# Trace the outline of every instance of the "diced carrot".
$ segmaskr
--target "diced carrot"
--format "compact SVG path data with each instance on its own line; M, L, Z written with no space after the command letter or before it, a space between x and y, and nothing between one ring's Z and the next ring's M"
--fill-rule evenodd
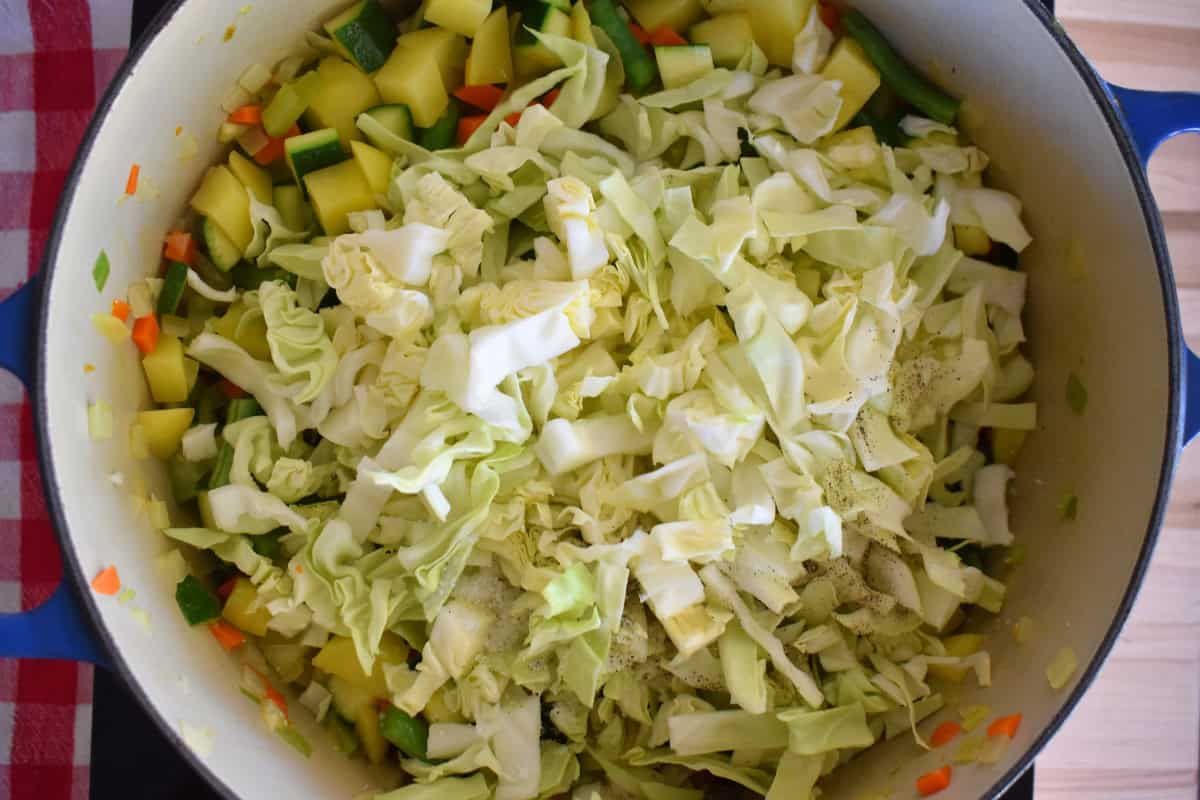
M197 248L196 242L190 233L179 231L172 231L166 235L164 247L164 256L169 260L180 262L190 266L194 265Z
M228 121L235 124L254 125L260 124L262 120L262 106L255 104L242 106L229 115Z
M633 35L638 42L644 46L650 43L650 36L643 28L636 23L631 21L629 27Z
M245 635L238 629L223 620L218 620L209 624L209 630L213 636L226 651L231 651L243 645L246 641Z
M231 399L243 398L247 396L247 392L236 384L223 377L218 385L221 392L227 397Z
M111 314L123 322L127 321L131 312L131 307L126 301L118 299L114 299L112 305Z
M941 792L950 786L951 778L951 768L948 764L938 769L924 774L917 779L916 787L921 796L929 796Z
M260 165L265 166L273 163L283 156L285 152L285 143L288 138L299 135L301 132L298 126L293 125L291 129L281 137L269 137L267 144L254 154L254 160Z
M826 27L835 33L840 32L840 14L836 8L823 2L820 2L818 8L819 17Z
M650 44L657 46L686 46L689 42L672 29L664 25L656 29L649 37Z
M156 348L160 333L159 325L154 314L149 314L135 320L132 332L132 339L143 354L151 354Z
M504 90L497 86L489 84L485 85L462 86L453 92L454 96L462 101L483 111L492 111L499 103L504 95Z
M121 584L118 573L115 567L109 566L98 573L91 582L92 589L99 594L112 596L116 594L121 590Z
M1022 720L1022 715L1018 713L1000 718L991 723L987 730L988 737L1006 736L1011 739L1015 737Z
M475 132L483 123L487 119L487 115L472 115L459 118L457 130L457 141L459 145L464 144Z
M962 727L959 723L949 720L940 724L934 731L930 739L930 744L936 748L941 747L956 738L962 731Z
M522 112L514 112L505 117L505 121L512 127L516 127L520 120Z
M558 98L560 94L560 89L556 88L546 93L538 102L547 108L551 107Z
M226 600L233 592L236 586L238 579L237 575L229 579L218 587L216 591L217 596L222 600Z
M274 704L281 712L286 720L289 716L286 698L278 691L264 674L252 666L247 665L252 672L260 679L264 688L264 696Z
M140 172L140 164L134 163L131 167L129 172L125 189L126 196L132 196L136 194Z

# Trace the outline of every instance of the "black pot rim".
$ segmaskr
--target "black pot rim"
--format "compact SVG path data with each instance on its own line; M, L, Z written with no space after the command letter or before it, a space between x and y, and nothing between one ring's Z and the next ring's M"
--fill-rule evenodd
M1161 287L1168 348L1170 398L1164 435L1165 445L1155 502L1139 556L1112 623L1067 700L1013 767L997 779L983 796L989 800L999 798L1030 766L1034 759L1071 714L1096 677L1125 624L1148 567L1162 525L1181 441L1181 406L1185 377L1182 368L1184 347L1177 296L1161 218L1128 126L1105 84L1040 0L1021 0L1073 64L1105 120L1121 152L1139 201L1154 253ZM149 46L177 14L185 0L171 0L154 18L139 41L134 44L97 107L66 180L42 261L42 295L38 302L32 395L41 474L54 529L63 554L64 574L68 573L114 668L152 720L187 761L218 792L231 800L238 798L232 788L184 742L179 732L142 690L109 630L103 625L95 599L86 589L87 579L69 541L62 492L53 469L44 376L49 357L45 348L49 293L69 207L99 131L113 103Z

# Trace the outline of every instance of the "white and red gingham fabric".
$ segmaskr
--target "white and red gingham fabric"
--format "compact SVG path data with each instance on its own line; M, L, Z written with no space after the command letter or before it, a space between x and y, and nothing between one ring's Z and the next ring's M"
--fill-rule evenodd
M38 270L65 176L97 102L126 55L131 18L131 0L0 0L0 296L7 296ZM0 798L19 800L66 800L88 796L92 709L92 667L68 662L0 660ZM0 374L0 613L34 608L49 597L61 578L62 569L39 478L30 408L20 384L9 375Z

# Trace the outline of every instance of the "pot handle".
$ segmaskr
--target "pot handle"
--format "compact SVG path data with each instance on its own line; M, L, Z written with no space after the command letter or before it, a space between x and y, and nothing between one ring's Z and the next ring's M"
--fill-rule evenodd
M1180 133L1200 133L1200 93L1143 91L1108 84L1113 98L1123 113L1128 130L1144 165L1148 163L1155 150L1168 139ZM1183 442L1187 445L1200 431L1200 358L1188 348L1185 353Z
M36 608L15 614L0 614L0 657L75 660L105 665L106 659L69 580L63 580L48 600ZM36 313L42 283L39 275L35 276L0 304L0 367L16 376L29 388L32 384L35 344Z

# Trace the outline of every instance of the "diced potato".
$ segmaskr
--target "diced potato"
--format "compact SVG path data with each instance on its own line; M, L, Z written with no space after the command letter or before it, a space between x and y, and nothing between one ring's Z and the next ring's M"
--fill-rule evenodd
M381 764L386 757L388 749L388 743L383 737L380 729L379 714L378 710L373 706L368 705L361 708L355 719L355 728L369 762L373 764Z
M415 50L421 53L421 59L435 62L442 76L444 89L449 93L463 84L465 60L468 54L468 46L465 37L445 29L434 27L420 29L400 36L397 42L397 49Z
M385 633L380 644L380 656L377 660L370 675L365 674L358 659L352 638L338 636L332 637L313 659L313 665L318 669L342 679L351 685L369 692L374 697L388 697L389 693L382 667L383 663L397 664L404 663L408 654L408 646L392 633Z
M474 37L491 10L491 0L427 0L425 8L425 21L468 37Z
M985 256L991 251L991 241L984 228L974 225L954 225L955 244L966 256Z
M815 0L746 0L746 10L749 14L755 41L765 54L771 65L791 67L795 36L804 28Z
M381 151L362 142L355 141L350 144L353 157L360 168L372 191L378 194L386 194L390 182L393 159Z
M373 191L355 160L350 160L307 174L304 178L317 217L326 235L334 236L349 232L348 214L352 212L372 209L376 207Z
M337 130L344 148L349 148L349 142L363 138L355 123L359 113L380 104L380 95L372 79L351 63L335 56L330 56L321 61L316 71L317 79L315 87L311 93L305 119L312 129L333 128Z
M680 34L705 16L704 9L700 0L626 0L625 5L638 24L648 32L652 32L664 26ZM771 0L776 4L782 0Z
M467 85L508 84L513 78L513 65L506 7L501 5L487 17L476 34L467 59L465 79Z
M691 28L688 35L691 42L698 44L709 44L715 64L724 67L736 67L754 41L749 16L743 12L733 12L702 21Z
M852 38L843 37L834 47L821 73L823 79L841 81L842 87L840 93L843 103L834 126L835 131L843 128L862 108L879 87L881 82L880 74L871 62L860 44Z
M270 204L273 198L273 183L270 174L234 149L229 155L229 169L242 184L251 191L255 198L260 202Z
M259 314L254 314L243 325L242 320L248 310L245 304L239 301L230 306L224 315L212 322L214 332L240 346L255 359L266 361L272 361L270 349L266 336L267 330L264 318Z
M195 414L194 408L180 408L176 409L162 409L139 412L136 420L141 424L149 452L157 458L164 460L170 459L178 451L183 436L190 426Z
M253 234L249 213L249 200L243 185L225 165L219 165L209 169L198 190L189 203L196 212L213 220L240 251L244 252L252 240Z
M991 431L993 462L1010 466L1014 466L1028 435L1028 431L997 428Z
M942 642L946 650L946 656L961 657L971 656L982 648L984 641L984 635L971 633L948 636L943 638ZM957 683L961 682L969 670L967 666L955 665L929 665L928 670L930 675L950 682Z
M375 74L374 79L380 94L385 102L406 104L409 108L417 127L430 127L437 121L449 104L449 96L437 63L430 59L428 49L407 48L398 46L384 66Z
M260 637L266 634L271 615L265 606L255 607L258 602L257 590L248 578L238 577L233 590L222 609L222 617L227 621L244 632Z
M186 401L189 393L187 372L182 344L179 339L165 334L160 336L155 350L143 358L142 363L153 399L159 403L173 403Z

